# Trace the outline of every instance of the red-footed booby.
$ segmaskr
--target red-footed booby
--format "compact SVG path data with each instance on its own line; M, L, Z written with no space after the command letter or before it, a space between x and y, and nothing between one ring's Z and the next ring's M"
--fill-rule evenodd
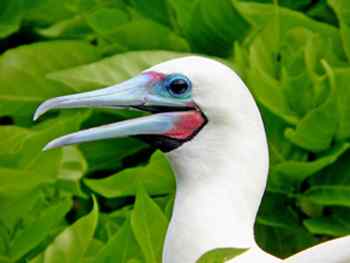
M246 252L230 261L240 263L270 263L282 261L259 248L254 239L254 223L265 188L268 171L268 148L263 123L257 106L248 89L236 74L228 67L211 59L195 56L191 56L172 60L156 65L130 80L99 90L55 98L49 100L40 105L35 114L34 119L52 109L88 107L119 107L134 108L154 113L149 116L137 118L73 133L54 140L47 145L47 149L96 140L129 136L136 136L166 152L176 176L177 189L173 213L164 244L163 263L193 263L203 254L212 249L225 247L242 248L249 248ZM350 262L350 238L344 238L320 245L285 260L290 263L303 263L310 262L337 263Z

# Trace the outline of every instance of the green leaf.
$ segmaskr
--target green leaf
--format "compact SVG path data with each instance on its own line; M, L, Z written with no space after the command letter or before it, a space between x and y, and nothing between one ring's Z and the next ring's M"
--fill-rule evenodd
M66 38L77 39L77 38L90 40L92 37L93 32L92 31L85 22L84 17L78 15L61 21L60 21L50 26L51 27L37 29L36 31L41 35L48 38L59 38L57 37Z
M329 100L323 105L310 112L297 126L296 130L292 129L287 129L285 135L290 141L299 146L307 150L314 152L319 152L327 149L330 145L335 134L337 126L337 121L335 115L334 109L335 109L334 95L331 95Z
M291 124L298 124L299 118L320 104L320 97L325 99L324 91L326 88L320 87L318 76L313 72L315 63L319 64L320 58L332 64L335 60L339 65L338 57L342 57L342 52L329 52L329 50L341 50L341 43L338 31L334 28L324 24L316 22L297 12L275 6L250 3L238 3L239 9L257 26L258 30L250 46L250 68L247 74L247 83L257 100L272 112ZM317 138L324 144L318 148L326 148L334 132L335 125L332 121L331 111L327 116L327 109L315 111L301 126L316 126L312 122L317 123L317 118L323 118L332 125L327 125L322 138L317 137L313 142L311 136L301 131L293 137L293 142L308 148L317 148ZM317 36L323 41L314 40Z
M314 244L313 236L304 229L304 228L300 226L300 216L294 205L294 200L283 194L267 191L264 196L261 204L259 208L259 212L256 221L255 227L256 239L259 245L265 250L279 257L285 257L293 254Z
M328 0L329 5L333 8L336 14L338 19L340 22L340 30L343 43L343 46L345 50L348 60L350 60L350 18L349 14L350 10L349 2L345 0Z
M93 208L91 212L87 215L81 218L72 225L65 229L62 233L58 235L52 243L48 246L44 252L43 252L30 262L33 263L46 263L63 262L61 263L79 262L82 258L88 248L91 241L93 237L96 227L98 216L98 208L97 201L93 197Z
M90 173L93 172L107 170L114 170L119 169L123 167L123 162L126 158L131 157L138 153L147 148L147 146L141 142L136 139L130 138L123 139L116 139L97 142L93 142L85 144L79 146L85 157L88 163L88 170Z
M327 63L323 60L323 64L327 72L329 83L329 93L324 103L310 111L297 125L296 129L287 129L285 135L289 140L299 146L310 151L317 152L327 149L330 145L337 131L338 119L338 112L336 102L336 88L334 85L334 75Z
M217 249L211 250L200 257L196 262L197 263L222 263L234 258L238 256L248 250L249 249L235 248L219 248Z
M169 221L170 221L172 215L175 199L175 193L168 195L168 200L164 209L164 213Z
M237 74L239 75L241 79L245 80L246 78L246 72L249 66L249 62L248 51L246 47L244 45L237 42L235 42L234 45L234 50L233 61L230 63L233 63L233 66L232 66Z
M0 187L0 195L13 196L27 192L41 184L48 183L53 183L58 181L67 186L73 181L77 184L86 169L83 157L76 152L77 150L70 148L64 150L60 149L46 152L41 152L44 145L54 138L65 133L76 131L80 127L80 123L85 119L86 114L74 114L64 118L54 119L44 123L35 129L30 129L20 128L13 126L0 126L0 135L5 136L2 142L3 148L0 149L0 177L3 183Z
M183 53L160 51L135 51L116 55L91 64L81 66L66 70L55 72L48 75L48 78L61 82L69 87L78 89L80 91L90 90L118 83L131 77L132 77L146 69L152 66L170 59L184 56Z
M118 44L118 49L122 48L124 51L133 50L171 50L183 52L189 52L189 47L187 41L168 28L151 20L147 19L138 19L122 25L116 27L114 30L103 37L110 44L105 46L106 49L110 45Z
M99 4L103 4L100 1L96 0L69 0L65 2L64 6L69 10L76 13L82 13L84 14L89 11L93 10L99 6Z
M14 126L0 126L0 134L3 136L7 136L2 141L2 148L0 150L0 165L11 168L23 168L35 170L37 168L42 171L46 168L52 168L52 162L40 163L41 160L51 161L60 156L60 150L55 150L46 152L42 152L43 147L51 140L61 135L75 131L79 128L81 124L88 116L89 112L77 112L73 114L66 114L60 118L52 119L41 123L34 128L31 129L27 128L21 128Z
M281 86L287 99L287 102L291 110L296 113L299 117L303 117L306 113L316 105L315 100L315 93L311 76L310 75L306 68L305 55L305 50L314 36L311 31L300 28L296 28L290 30L287 34L285 39L283 42L281 50L282 63L281 80Z
M12 0L2 0L0 3L0 39L4 38L11 34L15 32L19 29L21 23L23 11L22 2L17 0L16 1Z
M286 160L292 160L301 161L305 159L306 153L295 147L290 141L286 139L284 135L284 131L288 126L283 120L270 112L264 106L260 106L260 111L261 111L267 135L269 147L270 157L270 164L272 168L276 164L280 163Z
M263 248L266 252L270 253L280 258L285 258L294 254L300 251L310 247L316 244L316 240L305 228L301 226L292 228L286 228L274 227L263 224L256 223L255 226L255 232L256 240L259 246Z
M307 11L307 15L315 19L316 20L325 22L329 24L336 25L338 24L337 18L335 14L328 4L327 5L327 0L321 0L313 6Z
M0 181L1 179L0 194L1 196L8 195L21 194L29 191L39 185L43 183L52 181L50 177L49 179L46 174L40 174L38 175L32 172L25 170L16 169L0 168Z
M201 0L192 1L191 4L184 1L171 1L170 5L172 8L179 25L183 27L181 29L189 40L193 51L223 57L231 54L234 41L241 40L246 36L250 29L250 25L238 11L232 1L226 0L219 1Z
M96 32L104 35L113 32L116 28L117 27L129 21L129 17L128 14L123 11L119 9L111 8L101 8L88 15L87 20L88 25Z
M316 105L320 104L320 102L324 101L325 93L325 89L319 89L323 87L322 86L325 73L327 73L324 64L320 63L323 60L327 62L331 67L343 67L347 64L344 60L345 55L341 53L343 52L338 53L333 51L335 48L332 38L323 36L320 34L316 34L312 33L308 39L305 45L304 52L304 57L306 69L310 78L313 81L314 87L313 86L315 98L311 100L316 102ZM341 50L341 48L338 49Z
M26 140L28 140L29 134L30 133L28 129L23 128L11 125L7 125L9 126L2 126L0 127L0 131L1 137L5 138L4 139L0 141L0 163L2 166L11 167L11 166L14 162L13 160L15 155L19 153L22 147Z
M321 157L313 161L292 161L292 160L279 163L271 168L271 172L269 182L271 188L284 189L289 187L291 188L298 187L304 180L320 171L326 167L336 162L341 155L349 149L350 145L348 144L342 144L332 149L327 153Z
M330 37L337 47L341 48L341 41L339 33L337 28L331 25L324 23L319 22L308 17L301 12L298 12L287 8L281 7L276 6L272 4L264 4L251 2L246 2L238 1L236 5L238 9L250 23L254 24L258 28L262 28L268 23L278 14L279 30L281 39L284 39L284 35L292 28L301 27L309 30L315 33L319 33L321 35Z
M136 194L139 185L141 182L151 195L157 195L172 192L175 190L175 181L169 164L167 160L161 152L157 151L151 158L151 159L147 165L143 167L129 168L104 179L88 179L84 180L85 184L94 191L108 198L120 197L134 195Z
M11 251L11 256L14 261L19 260L24 254L28 252L36 246L47 237L52 230L60 221L64 220L64 217L70 208L72 204L71 199L63 199L55 203L51 204L47 209L41 212L39 217L31 224L27 226L16 236L12 242Z
M335 163L328 167L320 174L313 176L310 180L311 187L302 195L302 198L306 198L314 203L321 205L331 205L350 206L350 177L348 176L350 171L350 167L348 163L349 153L348 151L340 157Z
M272 253L276 256L284 258L293 254L314 244L314 240L311 234L306 231L300 224L300 216L294 206L294 201L290 198L283 194L273 193L267 191L263 198L256 221L255 227L256 241L265 251Z
M44 204L46 196L43 193L42 188L36 188L29 192L27 192L21 195L16 195L10 198L1 196L0 208L3 212L0 215L0 220L4 226L8 229L12 229L18 222L21 217L31 215L32 210L35 210L34 207L41 207L37 204Z
M169 12L171 15L171 20L172 24L176 27L177 31L181 32L184 34L189 33L190 22L192 18L192 15L194 11L194 8L197 2L197 0L193 1L181 0L167 0L168 4Z
M149 152L149 146L140 140L132 138L114 138L116 139L97 141L79 145L79 147L88 163L88 173L93 173L97 171L114 171L122 169L125 164L125 162L131 159L135 159L133 156L141 152ZM82 126L81 129L86 129L92 127L97 127L109 123L113 123L127 119L140 117L144 114L140 111L120 110L116 110L114 109L110 110L104 109L106 110L97 110L92 113Z
M274 20L266 25L262 31L257 34L250 46L249 59L250 66L246 76L247 85L256 99L270 111L288 123L293 124L297 123L298 119L299 119L296 113L292 111L281 85L279 78L280 64L278 61L279 44L280 40L277 36L279 35L277 26Z
M146 17L150 18L155 21L165 25L169 25L170 23L167 1L161 0L154 0L150 3L142 0L132 0L131 3L134 8L140 13Z
M0 96L0 111L2 116L8 115L17 119L24 119L27 123L31 123L32 115L34 110L38 104L48 98L74 92L74 90L54 82L46 79L45 75L50 72L70 67L95 61L99 57L94 47L83 42L75 41L54 41L50 42L36 43L31 45L19 47L6 52L0 57L0 83L1 87Z
M341 185L325 185L323 186L314 186L306 192L305 191L304 197L307 198L313 202L317 204L326 205L340 205L350 207L350 186L348 185L345 186Z
M289 229L293 229L298 227L298 220L297 216L295 212L289 203L291 202L284 194L274 193L267 191L264 196L261 204L259 208L259 212L256 221L257 223L262 224L268 226Z
M45 168L47 173L50 171L55 174L59 166L52 170L51 169L58 163L53 161L52 155L53 156L58 153L62 154L61 150L63 149L58 149L50 151L43 152L42 150L45 145L50 141L60 136L77 131L80 127L82 122L89 116L90 112L88 111L79 111L75 113L66 113L62 114L62 117L56 118L43 123L35 128L41 131L37 133L27 141L23 146L19 163L18 163L20 167L24 167L28 169L32 169L36 171L43 171Z
M167 220L165 216L161 210L157 205L147 194L143 186L140 184L138 191L136 199L135 207L131 217L131 224L133 232L138 243L143 253L145 261L147 263L161 262L162 250L163 244L165 237L167 226Z
M278 3L281 5L285 6L289 8L296 9L302 9L307 7L312 1L313 0L301 0L297 1L291 0L282 0Z
M58 2L55 0L33 0L31 1L22 1L23 6L23 10L25 11L24 17L26 20L39 26L57 22L58 21L66 19L72 16L72 12L66 8L67 6L67 2L71 2L71 0L65 0Z
M66 224L65 219L65 215L72 205L72 199L63 197L57 193L57 189L51 185L41 185L28 193L22 194L17 193L10 197L6 197L0 196L0 203L2 212L0 218L1 225L0 232L3 228L5 231L0 234L1 240L6 240L5 251L1 254L12 258L12 262L27 259L32 257L42 250L49 240L61 230Z
M91 240L91 241L82 261L83 262L91 262L100 251L104 245L104 242L100 241L101 240L94 238L96 239Z
M280 0L277 2L279 6L287 7L293 9L302 9L308 6L312 0L300 0L296 1L292 0ZM245 2L255 2L271 4L271 3L275 3L275 0L242 0Z
M279 85L279 82L258 68L258 64L254 64L257 66L251 68L247 74L247 84L249 87L255 98L269 110L281 118L285 121L291 124L297 123L298 119L296 115L290 110L285 97L283 91Z
M60 189L68 192L75 195L79 195L85 198L85 195L82 191L80 185L80 181L82 177L87 171L87 164L81 152L75 147L66 147L62 149L62 156L58 173L58 180L57 184Z
M339 207L332 208L330 215L321 216L321 217L307 219L303 222L305 226L311 233L319 235L327 235L331 236L336 237L342 236L350 234L349 208Z
M348 88L348 84L350 79L350 68L337 68L333 70L334 76L334 85L337 94L336 98L336 102L338 110L338 119L339 119L337 132L335 137L339 140L343 140L349 138L350 138L350 125L349 121L350 115L350 107L349 103L350 97L350 92Z
M127 219L117 233L113 236L110 239L105 246L104 245L92 262L97 263L101 262L108 263L117 262L124 263L128 263L132 259L138 258L142 258L141 252L133 234L130 223L130 219Z

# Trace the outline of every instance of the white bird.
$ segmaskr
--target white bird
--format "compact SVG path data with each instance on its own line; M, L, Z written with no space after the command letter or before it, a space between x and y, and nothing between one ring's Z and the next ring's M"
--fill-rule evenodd
M268 149L264 127L258 108L248 89L236 74L228 67L211 59L195 56L191 56L172 60L156 65L137 76L123 83L99 90L55 98L44 102L35 113L34 120L50 109L86 107L130 107L152 112L152 115L81 131L57 139L47 144L46 149L95 140L129 136L136 136L166 152L176 176L177 189L173 213L166 237L163 254L163 263L194 263L201 255L210 250L224 247L249 248L249 250L230 261L239 263L252 262L265 263L282 262L282 260L268 254L257 246L254 236L254 224L257 213L266 185L268 170ZM324 243L284 260L289 263L341 263L350 262L350 237Z

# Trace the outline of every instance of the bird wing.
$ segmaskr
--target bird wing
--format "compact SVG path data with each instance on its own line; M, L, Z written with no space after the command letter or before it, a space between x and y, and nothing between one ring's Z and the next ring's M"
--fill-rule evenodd
M267 253L262 250L257 246L250 249L246 252L228 262L233 263L277 263L281 262L288 263L350 263L350 236L341 238L335 239L315 246L300 252L284 260L281 260Z
M329 241L310 248L300 252L293 256L288 258L283 262L290 263L314 263L312 262L319 263L350 263L350 236L346 237L340 238Z
M262 250L261 248L256 245L255 246L251 248L245 252L231 260L227 262L230 263L280 263L284 262L282 260L271 255Z

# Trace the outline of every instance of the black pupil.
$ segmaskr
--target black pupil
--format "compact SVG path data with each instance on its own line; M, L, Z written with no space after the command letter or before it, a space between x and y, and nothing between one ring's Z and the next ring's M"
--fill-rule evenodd
M170 89L173 94L180 95L186 92L188 88L188 84L185 80L181 79L176 79L171 82L169 86Z

